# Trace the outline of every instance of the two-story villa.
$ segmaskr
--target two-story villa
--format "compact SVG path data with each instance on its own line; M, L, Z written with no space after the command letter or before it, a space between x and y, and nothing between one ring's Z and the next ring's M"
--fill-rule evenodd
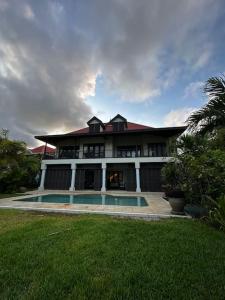
M90 189L103 191L115 189L120 189L139 192L144 191L149 191L154 192L161 191L161 168L170 158L167 149L167 143L170 137L178 136L185 131L186 127L174 127L156 128L129 122L122 116L118 114L112 119L108 123L104 123L95 116L87 122L88 127L72 132L66 134L56 135L36 136L37 139L55 146L56 152L54 157L45 155L42 161L42 174L39 190L47 189L68 190L72 191Z

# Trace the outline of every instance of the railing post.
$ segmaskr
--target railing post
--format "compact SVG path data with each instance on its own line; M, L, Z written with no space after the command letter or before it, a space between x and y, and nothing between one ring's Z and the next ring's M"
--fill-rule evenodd
M140 181L140 164L139 162L135 162L136 176L136 192L141 192Z
M104 192L106 191L106 163L102 163L102 186L101 191Z
M47 165L42 163L41 168L42 172L41 173L41 178L40 185L38 189L39 191L43 191L44 189L45 177L46 173Z
M71 178L71 185L69 189L69 191L75 191L75 184L76 170L76 164L74 163L72 163L71 166L72 173Z

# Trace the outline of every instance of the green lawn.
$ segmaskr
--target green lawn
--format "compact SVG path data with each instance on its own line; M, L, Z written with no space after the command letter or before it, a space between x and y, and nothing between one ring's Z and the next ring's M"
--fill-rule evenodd
M45 215L18 211L0 210L0 299L117 299L221 299L225 299L225 234L197 221L177 219L152 222L111 218L99 216L79 216Z

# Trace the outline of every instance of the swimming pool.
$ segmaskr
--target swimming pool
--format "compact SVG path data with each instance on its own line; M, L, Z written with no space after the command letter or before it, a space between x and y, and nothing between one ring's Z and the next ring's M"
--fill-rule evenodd
M60 204L58 203L71 204L79 204L100 205L107 205L130 206L148 206L148 205L144 197L128 196L117 196L98 194L86 194L74 195L54 194L50 194L48 195L36 196L28 198L21 199L15 200L13 201L35 202L46 203L55 203Z

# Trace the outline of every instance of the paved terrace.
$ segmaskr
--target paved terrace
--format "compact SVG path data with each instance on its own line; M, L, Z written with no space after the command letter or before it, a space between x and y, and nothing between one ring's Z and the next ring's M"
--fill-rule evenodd
M171 209L168 202L162 198L162 193L153 193L148 192L144 193L139 193L120 191L108 191L102 194L106 194L116 196L139 196L144 197L149 206L140 207L136 206L127 206L105 205L76 204L45 203L37 202L14 201L23 198L27 198L32 197L32 195L38 196L50 194L65 194L69 195L88 194L100 194L102 192L90 191L81 191L71 192L67 191L45 190L44 192L36 191L29 192L29 195L25 195L17 197L7 198L0 199L0 208L18 209L27 210L48 212L59 213L64 213L77 214L88 213L103 214L124 217L128 217L150 219L158 219L162 218L175 217L170 213Z

